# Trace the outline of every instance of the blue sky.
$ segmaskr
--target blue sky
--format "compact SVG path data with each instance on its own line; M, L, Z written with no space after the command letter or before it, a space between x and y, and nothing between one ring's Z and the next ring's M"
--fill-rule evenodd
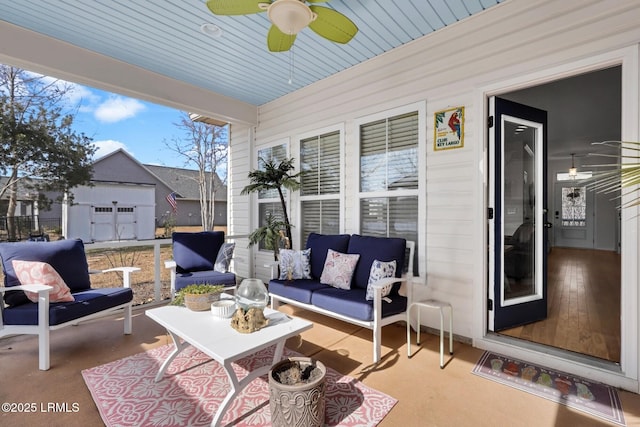
M184 161L172 151L167 148L165 143L182 136L182 132L175 124L181 120L182 111L155 104L115 94L72 83L73 88L69 95L70 106L79 106L73 125L75 131L84 133L91 138L98 149L94 157L99 158L121 147L142 163L178 167L185 167Z

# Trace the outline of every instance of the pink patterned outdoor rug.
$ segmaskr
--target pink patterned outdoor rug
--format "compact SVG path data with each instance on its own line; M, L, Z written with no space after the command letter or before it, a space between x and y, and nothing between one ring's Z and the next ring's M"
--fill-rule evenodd
M174 348L171 344L96 367L81 372L106 426L209 426L214 414L229 390L228 379L221 365L193 347L186 348L169 366L161 382L155 383L154 379L162 363ZM398 401L350 377L344 376L327 366L326 378L326 402L325 423L330 426L376 426ZM268 383L266 376L253 380L234 400L222 420L222 426L269 426L271 422L270 416ZM240 380L255 366L261 366L271 363L273 355L273 347L239 361L233 366ZM300 355L285 348L285 356L298 356Z
M529 363L488 352L484 352L472 372L477 375L565 405L622 426L626 426L619 396L615 388L559 371L552 370Z

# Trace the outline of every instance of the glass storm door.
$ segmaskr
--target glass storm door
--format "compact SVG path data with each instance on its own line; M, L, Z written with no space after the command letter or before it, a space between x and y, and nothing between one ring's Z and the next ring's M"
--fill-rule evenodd
M490 117L489 140L490 181L489 188L489 302L488 323L490 331L498 331L544 319L547 315L546 264L547 245L546 174L546 132L547 112L496 97L489 98Z

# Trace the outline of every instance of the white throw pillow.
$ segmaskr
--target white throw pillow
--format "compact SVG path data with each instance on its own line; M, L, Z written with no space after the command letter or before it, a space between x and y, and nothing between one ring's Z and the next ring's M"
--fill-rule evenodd
M233 256L234 249L235 247L235 243L223 243L218 252L214 265L214 271L223 273L227 273L229 270L230 263Z
M311 248L298 251L287 249L280 249L279 254L280 280L311 279L311 273L310 260ZM291 277L289 277L289 272L291 273Z
M346 254L335 251L329 248L328 251L323 270L321 275L320 282L340 289L350 289L352 279L356 265L360 257L360 254Z
M371 285L375 282L381 279L395 276L396 270L396 260L388 262L374 260L371 267L367 288L366 299L369 300L373 300L375 293L373 288ZM393 286L393 282L392 284L386 285L382 288L382 297L389 295Z

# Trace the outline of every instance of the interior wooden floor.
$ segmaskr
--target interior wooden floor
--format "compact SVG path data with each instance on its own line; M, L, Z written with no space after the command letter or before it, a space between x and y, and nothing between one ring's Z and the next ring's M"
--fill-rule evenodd
M548 257L548 316L545 320L499 332L502 334L579 353L615 362L620 362L621 343L620 306L620 255L612 251L565 248L553 248Z
M423 334L423 342L419 348L412 333L413 357L407 358L406 329L402 323L383 328L383 357L379 365L371 366L372 341L371 331L299 309L282 307L289 314L306 318L314 322L314 327L286 344L289 348L320 360L325 364L397 399L398 403L379 425L383 427L466 426L550 426L599 426L608 425L601 420L559 404L474 375L471 371L483 352L466 344L454 341L454 356L446 358L446 368L439 369L439 340L435 335ZM144 315L144 308L134 310L133 335L122 335L122 320L114 317L101 319L56 331L51 334L51 370L42 372L37 369L37 338L29 336L0 339L0 402L77 403L80 411L67 413L0 413L0 426L93 426L104 425L81 375L83 369L93 367L169 343L170 339L165 330ZM640 395L621 390L620 397L628 426L640 426ZM368 425L365 419L361 425Z

